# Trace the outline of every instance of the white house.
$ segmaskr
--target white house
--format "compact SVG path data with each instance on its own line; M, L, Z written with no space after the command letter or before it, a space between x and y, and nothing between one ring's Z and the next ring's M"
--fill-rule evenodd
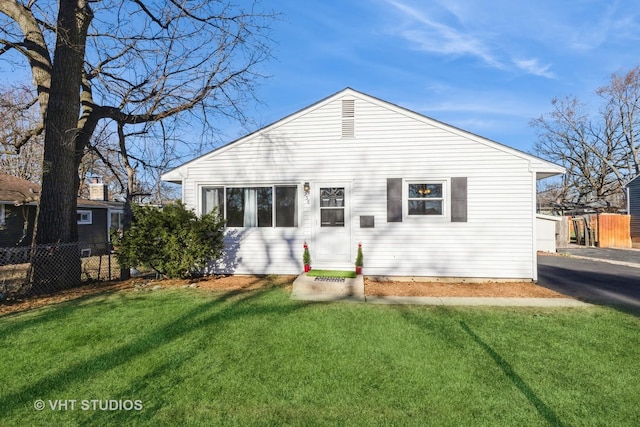
M353 269L358 242L363 244L364 274L375 276L416 276L474 278L536 279L536 180L565 172L563 168L519 151L354 90L347 88L253 133L165 173L161 179L182 184L182 201L200 214L217 208L227 219L226 241L227 253L218 266L221 272L243 274L296 274L302 270L303 243L308 242L314 268Z

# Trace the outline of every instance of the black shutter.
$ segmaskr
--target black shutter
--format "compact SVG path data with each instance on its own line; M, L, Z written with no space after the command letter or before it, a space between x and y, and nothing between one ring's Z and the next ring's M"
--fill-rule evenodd
M387 222L402 222L402 178L387 178Z
M451 180L451 222L467 222L467 177L453 177Z

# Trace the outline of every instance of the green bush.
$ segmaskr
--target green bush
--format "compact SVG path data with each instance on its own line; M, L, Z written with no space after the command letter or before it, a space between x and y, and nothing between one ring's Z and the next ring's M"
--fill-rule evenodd
M132 226L121 238L116 239L113 246L119 246L116 252L119 264L125 268L148 267L166 277L172 278L187 277L200 274L208 262L219 258L223 249L223 240L224 220L215 212L199 217L180 202L161 208L134 206Z

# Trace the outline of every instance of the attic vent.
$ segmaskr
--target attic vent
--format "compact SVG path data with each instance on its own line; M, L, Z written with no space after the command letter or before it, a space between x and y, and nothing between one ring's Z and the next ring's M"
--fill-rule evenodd
M342 101L342 138L351 138L355 137L355 101L351 99L351 100L346 99Z
M342 118L351 118L355 117L355 101L353 100L342 100Z
M342 137L345 138L352 138L355 136L354 121L353 119L343 119L342 122Z

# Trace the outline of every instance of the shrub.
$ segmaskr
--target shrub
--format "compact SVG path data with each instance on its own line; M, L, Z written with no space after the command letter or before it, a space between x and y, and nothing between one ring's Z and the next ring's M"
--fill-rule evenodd
M363 258L362 245L360 242L358 245L357 252L357 256L355 261L355 265L358 267L362 267L363 265Z
M223 240L224 220L215 212L198 217L193 211L186 209L182 202L161 208L134 206L132 226L113 244L119 246L117 253L118 261L123 268L142 267L151 268L161 275L171 278L188 277L200 274L208 262L219 258L224 247Z
M303 246L303 264L306 265L311 265L311 258L307 243L305 242Z

